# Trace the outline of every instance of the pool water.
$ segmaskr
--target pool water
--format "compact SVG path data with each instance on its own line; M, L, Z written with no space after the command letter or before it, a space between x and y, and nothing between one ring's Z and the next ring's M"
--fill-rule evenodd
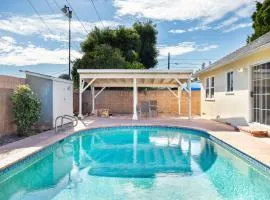
M26 199L41 200L46 199L65 200L74 199L79 200L98 199L156 199L231 199L248 200L253 199L270 200L270 181L269 177L260 172L222 147L207 138L207 134L194 130L174 128L156 127L122 127L118 128L97 129L85 131L68 138L30 165L24 166L23 170L14 172L8 179L0 180L0 199Z

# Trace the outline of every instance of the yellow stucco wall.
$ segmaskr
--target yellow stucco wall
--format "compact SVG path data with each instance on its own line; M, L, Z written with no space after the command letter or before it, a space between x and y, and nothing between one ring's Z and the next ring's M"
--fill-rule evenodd
M251 77L251 70L252 66L264 63L270 62L270 49L267 49L254 54L230 63L223 66L217 69L207 72L200 74L199 77L202 83L201 98L201 116L208 119L215 119L219 117L225 121L232 123L232 124L241 125L252 121L251 112L251 108L252 98L250 97ZM214 75L215 79L215 95L214 99L210 101L205 99L205 94L206 78ZM227 82L226 79L226 73L233 70L234 74L234 93L226 93L226 87Z

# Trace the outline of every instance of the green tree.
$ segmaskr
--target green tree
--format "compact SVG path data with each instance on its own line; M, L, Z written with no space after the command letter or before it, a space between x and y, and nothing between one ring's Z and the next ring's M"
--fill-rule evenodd
M133 26L133 27L137 32L140 36L140 40L139 55L140 61L147 69L150 68L154 68L157 63L157 59L158 51L156 47L157 41L157 35L158 33L156 29L156 25L152 25L154 24L150 21L149 21L145 23L140 22L136 22Z
M270 0L264 0L262 4L261 2L256 2L256 11L252 14L252 18L253 24L252 26L254 30L254 33L250 36L248 36L247 41L248 43L255 40L266 33L270 31Z
M111 46L106 44L101 44L103 45L98 45L94 47L92 51L85 53L81 59L77 59L74 64L73 67L72 73L74 84L74 85L77 89L78 86L79 80L78 72L77 74L77 69L123 69L130 64L127 62L123 56L121 51L120 50L116 48L112 48Z
M93 51L97 46L105 44L118 49L121 51L125 59L130 62L136 61L140 61L138 59L138 53L140 42L140 37L136 31L130 28L126 28L121 26L116 29L108 29L108 28L103 30L96 28L90 33L88 37L82 44L82 51L85 53Z
M156 58L158 54L156 46L156 38L157 34L156 27L150 21L145 23L137 22L130 28L128 28L121 26L115 29L108 29L110 28L102 29L96 28L90 33L86 39L81 45L83 55L81 59L77 59L74 64L72 72L72 76L74 81L74 86L78 88L78 76L77 69L138 69L151 68L155 66L157 62Z
M130 63L124 68L129 69L144 69L145 68L143 64L139 62L135 61L135 62Z
M31 90L28 85L19 85L12 96L11 95L11 100L13 104L13 112L15 120L15 122L17 126L17 131L19 136L22 136L27 135L33 125L37 122L40 117L41 109L41 104L39 99L35 96Z

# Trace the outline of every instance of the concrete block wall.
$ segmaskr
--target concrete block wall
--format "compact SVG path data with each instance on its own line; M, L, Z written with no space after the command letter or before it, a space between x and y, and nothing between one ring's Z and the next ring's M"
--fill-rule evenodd
M12 112L12 103L10 99L10 97L17 86L21 84L25 84L25 79L8 76L0 76L0 136L14 134L16 131L16 126L14 122L14 120Z
M119 114L131 114L133 111L133 90L104 90L97 98L95 104L95 109L104 108L109 108L112 113ZM138 96L138 104L142 101L151 100L157 100L159 113L171 115L178 115L178 102L176 98L170 91L166 90L149 90L147 91L139 91ZM200 115L200 91L192 91L192 115ZM83 93L83 113L91 113L92 105L91 96L91 92L92 91L88 90ZM187 93L183 91L181 101L181 114L187 117L188 113L188 97ZM78 91L75 91L73 100L74 104L74 112L78 114Z
M12 111L12 103L10 99L11 94L12 96L13 90L13 89L0 88L0 137L4 135L8 135L16 132L16 126L14 122Z
M0 75L0 88L13 89L15 89L18 85L23 84L25 84L25 80L24 78L20 78L9 76Z

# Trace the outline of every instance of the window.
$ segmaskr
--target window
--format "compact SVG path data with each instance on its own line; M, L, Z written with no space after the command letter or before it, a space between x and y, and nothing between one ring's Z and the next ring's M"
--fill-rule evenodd
M213 99L214 97L214 84L215 82L214 77L210 77L206 79L206 99Z
M227 75L227 92L233 92L234 88L233 87L233 72L228 72Z

